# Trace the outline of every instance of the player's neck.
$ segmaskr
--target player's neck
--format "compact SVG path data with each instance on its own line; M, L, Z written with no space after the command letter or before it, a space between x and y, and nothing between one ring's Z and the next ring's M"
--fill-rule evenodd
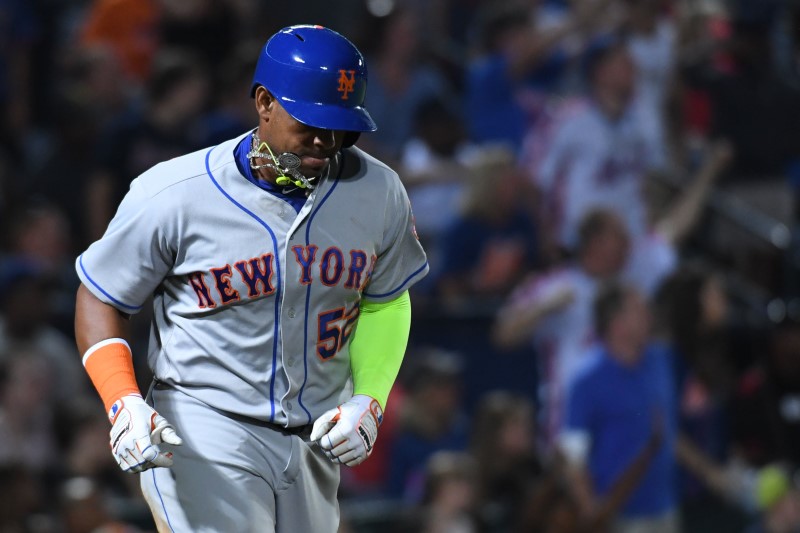
M269 163L273 163L266 158L256 157L251 160L257 168L253 168L252 171L256 178L274 185L276 184L277 174L276 169L262 165ZM264 139L265 137L260 124L255 132L258 139Z
M277 174L275 170L271 168L267 167L258 168L252 169L253 174L257 179L274 185L276 184ZM263 165L268 162L266 159L260 158L253 158L255 165L259 166Z

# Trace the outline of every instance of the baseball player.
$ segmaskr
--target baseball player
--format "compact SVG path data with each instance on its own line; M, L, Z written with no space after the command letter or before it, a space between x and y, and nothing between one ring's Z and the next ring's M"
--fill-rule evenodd
M352 145L360 133L377 129L364 105L368 71L361 53L342 35L320 26L293 26L277 32L261 50L251 90L259 126L230 141L156 165L135 179L105 234L77 259L76 268L82 282L77 298L76 335L85 368L108 409L112 452L123 471L142 473L141 484L159 531L194 532L335 532L339 521L337 494L340 464L355 466L371 455L387 398L402 359L410 326L409 288L428 272L427 258L417 239L408 198L395 171ZM145 400L136 386L125 317L137 312L152 294L154 314L148 360L155 379Z

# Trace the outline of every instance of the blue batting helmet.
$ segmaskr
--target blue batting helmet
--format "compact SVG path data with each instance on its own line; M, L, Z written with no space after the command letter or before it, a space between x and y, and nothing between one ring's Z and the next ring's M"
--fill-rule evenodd
M363 105L367 86L367 68L363 56L351 42L335 31L316 25L298 25L285 28L273 35L262 48L257 64L251 89L251 98L258 86L264 86L280 103L290 115L303 124L324 129L354 132L376 131L377 126Z

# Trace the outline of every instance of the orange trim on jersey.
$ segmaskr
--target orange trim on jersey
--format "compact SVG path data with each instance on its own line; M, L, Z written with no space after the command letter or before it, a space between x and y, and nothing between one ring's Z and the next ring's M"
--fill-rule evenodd
M271 252L245 260L235 262L234 267L239 273L242 280L248 287L248 298L255 298L261 295L268 296L274 294L276 290L272 282L274 275L274 256ZM259 282L262 286L262 291L258 290ZM261 270L261 264L266 268Z
M377 255L372 254L370 259L370 263L368 268L365 274L363 282L360 288L359 287L360 292L364 292L366 288L371 280L373 274L376 267L377 259Z
M207 287L204 276L202 272L195 272L187 276L190 285L195 292L198 298L198 305L200 309L209 308L215 308L216 304L212 298Z
M141 395L139 388L136 382L131 350L124 341L115 339L116 342L101 341L88 350L84 358L84 367L101 398L107 412L115 402L124 396L132 394Z
M296 245L292 247L296 261L301 268L301 275L299 283L303 285L310 285L313 280L311 273L311 268L315 261L316 253L318 249L317 245L311 244L307 246ZM306 255L305 251L309 252Z
M342 250L335 246L331 246L324 251L319 264L320 276L320 281L326 286L331 287L335 286L340 282L344 272L344 256ZM332 279L328 276L332 265L331 257L336 257L336 265L334 269L334 275ZM335 255L337 251L339 255ZM326 266L323 265L327 262Z
M222 304L227 305L240 300L240 295L238 290L234 289L230 281L233 274L233 271L230 264L227 264L223 267L210 269L215 282L215 286L220 298Z
M368 257L365 251L358 249L350 249L350 264L348 268L348 278L344 285L345 288L361 290L360 289L362 282L362 276L368 264ZM362 258L363 262L357 261Z

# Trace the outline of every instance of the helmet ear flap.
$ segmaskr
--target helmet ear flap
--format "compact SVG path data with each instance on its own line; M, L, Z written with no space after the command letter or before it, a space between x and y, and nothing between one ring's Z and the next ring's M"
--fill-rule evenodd
M357 141L360 136L361 132L353 131L346 131L344 137L342 147L347 148L353 146Z

